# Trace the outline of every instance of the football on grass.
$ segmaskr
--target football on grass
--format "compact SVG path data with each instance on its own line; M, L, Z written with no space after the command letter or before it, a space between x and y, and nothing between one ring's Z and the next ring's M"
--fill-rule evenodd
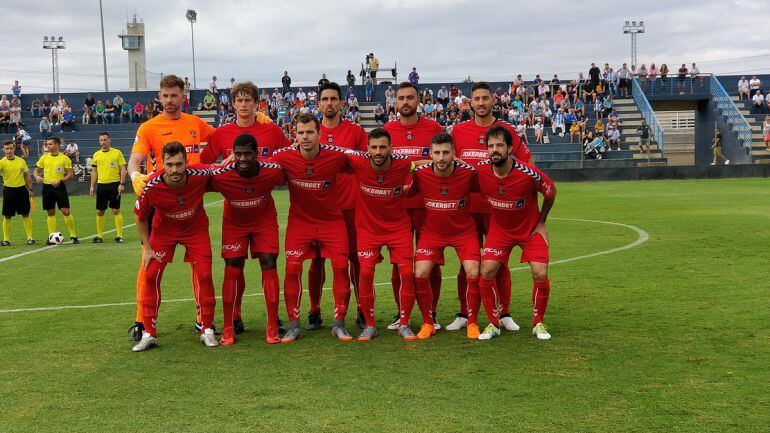
M55 232L50 234L48 238L49 242L56 245L60 245L63 242L64 238L61 232Z

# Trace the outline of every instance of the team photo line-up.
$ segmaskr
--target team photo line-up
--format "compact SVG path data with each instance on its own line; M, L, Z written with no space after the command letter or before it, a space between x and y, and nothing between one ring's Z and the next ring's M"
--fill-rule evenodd
M289 343L302 337L300 322L303 262L309 259L308 279L310 306L306 331L321 328L320 297L325 278L325 259L331 260L334 307L331 335L346 342L353 339L344 326L352 288L356 297L356 322L361 331L358 341L368 341L376 337L373 282L382 247L387 247L392 266L391 281L397 313L389 327L405 340L429 339L441 327L436 321L436 308L440 294L445 247L454 247L461 263L457 278L458 313L446 330L466 329L468 339L488 340L500 335L501 327L514 332L520 328L510 317L511 279L508 262L512 247L519 246L532 272L532 334L543 341L551 338L543 321L550 292L548 276L549 246L545 221L555 199L555 184L533 163L531 154L510 125L492 116L493 92L486 82L475 83L470 94L474 118L459 124L447 135L435 121L418 116L419 93L415 84L403 83L397 87L396 106L400 118L368 133L359 126L341 118L342 92L335 82L319 88L320 120L307 112L296 119L296 142L290 143L281 129L256 109L259 89L250 82L236 84L230 89L237 119L215 129L196 116L183 113L184 83L178 76L165 76L160 83L161 114L139 126L128 164L118 150L110 147L109 134L100 134L100 148L93 160L94 173L90 193L97 196L97 243L102 241L105 209L112 208L118 229L124 178L128 172L137 198L134 210L143 252L136 285L137 308L135 322L128 332L137 352L157 347L156 330L163 272L179 243L185 247L184 261L189 262L201 342L210 347L233 344L244 328L240 309L245 288L244 265L249 255L259 260L267 312L265 338L268 343ZM62 209L73 243L77 242L64 183L72 178L71 163L61 158L55 136L46 142L50 152L38 161L34 178L43 184L43 205L49 215L49 232L55 233L55 207ZM214 331L215 291L211 273L212 251L203 197L210 190L224 195L221 256L226 261L222 290L223 328L219 341ZM279 250L277 212L270 192L278 185L288 185L290 202L285 239L284 301L288 318L285 328L278 318L280 284L276 266ZM16 212L24 217L26 229L29 211L23 207L20 193L4 195L4 226ZM32 194L30 174L19 167L25 203L28 207ZM416 335L410 326L410 316L416 302L423 322ZM483 304L489 324L482 332L477 321ZM3 165L6 190L14 188ZM123 241L120 228L115 241ZM544 196L538 207L538 193Z

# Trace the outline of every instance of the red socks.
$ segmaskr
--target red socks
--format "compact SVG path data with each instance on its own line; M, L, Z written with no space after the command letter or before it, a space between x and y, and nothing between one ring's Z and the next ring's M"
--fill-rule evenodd
M457 294L460 305L460 309L459 313L467 317L469 313L468 310L468 306L467 297L466 293L468 288L468 284L466 280L466 274L464 269L461 264L457 277Z
M299 320L300 305L302 289L301 283L302 263L288 262L286 265L284 285L284 299L289 322Z
M271 329L277 327L279 300L279 280L277 271L274 267L273 269L262 270L262 285L265 299L267 314L267 329Z
M532 297L533 307L533 313L532 326L536 325L537 323L542 322L545 315L550 293L550 283L548 279L541 281L534 281Z
M354 294L355 294L357 305L357 312L361 312L362 308L361 303L359 299L359 288L360 286L359 277L361 270L360 264L358 260L357 253L354 252L349 255L349 280L352 285Z
M158 311L161 300L161 292L160 283L167 263L160 263L155 260L151 260L149 265L144 273L145 278L144 285L144 290L141 297L142 315L142 321L144 325L145 332L147 332L154 337L157 335L156 331Z
M360 285L357 299L360 305L366 321L367 326L375 326L374 315L375 296L373 283L374 279L375 269L373 266L365 266L361 268L360 275Z
M400 265L400 282L401 282L399 294L396 298L399 305L399 316L400 314L399 323L401 326L408 325L416 298L414 278L412 264Z
M442 279L441 266L435 265L432 269L430 276L430 286L432 294L432 300L431 311L433 312L437 311L437 306L440 298Z
M500 326L499 322L498 305L498 298L495 286L495 280L482 278L479 281L479 291L489 322L498 327Z
M433 303L431 287L431 283L429 278L415 278L415 289L417 302L423 319L423 323L433 325L432 312L432 307Z
M311 264L308 273L308 287L310 302L310 308L309 313L314 314L320 312L320 304L323 286L325 282L325 259L317 257L311 260Z
M500 310L501 316L510 313L511 293L511 274L507 264L503 264L499 269L496 276L496 284L497 292L499 295Z
M332 289L334 300L334 320L344 320L347 313L351 293L350 288L350 283L347 266L343 267L333 267L333 284Z
M481 304L479 284L479 278L467 278L466 307L468 322L470 324L478 324L478 314Z
M235 311L236 310L235 303L241 282L245 280L243 275L243 271L241 268L230 266L225 266L224 279L222 289L223 321L223 328L232 328Z
M399 269L399 265L393 263L392 267L391 280L393 294L394 298L397 308L399 307L399 293L401 289L401 281Z
M242 302L243 296L245 292L245 277L243 271L241 270L235 295L235 309L233 315L233 319L242 320Z
M214 320L216 300L215 299L215 292L211 270L211 263L194 262L193 265L195 274L199 284L198 290L201 314L201 320L203 324L203 329L212 328Z

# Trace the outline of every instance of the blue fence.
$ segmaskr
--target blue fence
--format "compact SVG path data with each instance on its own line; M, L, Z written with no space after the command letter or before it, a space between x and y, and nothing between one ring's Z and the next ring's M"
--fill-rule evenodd
M662 153L664 150L664 132L645 94L640 85L638 78L634 77L632 81L632 96L642 116L650 127L651 134L653 139Z
M732 130L736 132L744 147L750 152L752 144L752 129L745 118L735 104L731 97L718 80L713 77L710 81L710 86L711 96L716 105L731 126Z

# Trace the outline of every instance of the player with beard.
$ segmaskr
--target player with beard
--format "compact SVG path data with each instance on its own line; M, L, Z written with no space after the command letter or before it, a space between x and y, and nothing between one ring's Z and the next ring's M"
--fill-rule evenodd
M384 128L391 136L392 154L408 156L412 162L430 160L430 142L433 137L442 132L441 126L433 120L418 116L419 94L417 87L413 84L408 82L403 82L398 87L396 93L396 109L399 114L399 119L385 124ZM417 195L404 200L410 220L411 228L417 238L425 218L425 211L421 197ZM434 266L430 276L430 285L432 292L433 305L430 310L435 314L440 294L442 277L440 266ZM398 307L398 294L401 287L400 273L397 264L393 264L391 279L394 296ZM400 314L396 314L394 322L389 325L388 329L399 329L400 323ZM434 316L433 321L436 330L441 328Z
M377 335L374 317L374 309L375 297L373 284L376 265L382 261L381 248L387 246L391 263L398 264L402 284L397 298L400 306L399 335L405 340L413 340L417 339L409 325L409 320L415 299L413 264L413 238L403 200L406 194L404 187L414 165L405 155L391 155L390 136L383 128L376 128L369 133L368 153L347 152L350 168L356 177L358 188L358 200L356 210L358 245L358 256L361 264L360 285L360 301L365 318L366 326L357 340L362 341L369 341ZM423 318L427 322L431 320L430 311L430 299L421 308L428 316Z
M219 158L226 158L233 154L233 144L235 139L242 134L248 134L254 137L258 145L255 155L258 161L266 161L271 157L275 150L292 145L280 128L262 113L256 111L256 105L259 100L259 89L252 82L244 82L234 85L230 90L232 103L236 113L236 121L219 127L212 133L206 145L200 155L201 162L207 164L215 162ZM244 325L242 317L242 301L245 290L245 277L241 271L238 277L233 316L233 325L235 332L239 334L244 331ZM264 261L260 255L260 265L263 270L275 269L274 261L271 268L270 260ZM273 281L273 275L268 271L268 281Z
M479 283L482 299L491 323L478 338L484 340L494 338L500 332L496 322L497 301L495 297L494 284L497 271L507 266L509 256L513 247L518 246L522 249L520 263L529 262L533 279L532 301L533 305L532 334L542 341L551 338L543 321L549 299L550 287L548 276L549 248L546 220L555 200L556 191L553 182L541 171L531 164L509 157L515 146L513 136L507 128L499 125L489 129L485 135L489 159L479 164L477 169L481 194L491 206L492 211L489 231L482 254L481 279ZM538 210L538 192L543 195L543 203Z
M345 149L351 149L357 151L366 151L368 144L367 134L362 127L347 120L342 120L340 114L343 105L340 85L335 82L328 82L319 88L319 109L322 115L320 130L320 143ZM362 330L365 323L359 300L359 281L360 267L356 251L356 225L355 214L357 187L355 177L347 173L340 173L337 177L335 192L338 205L342 213L347 231L349 246L350 279L352 283L357 302L357 317L356 322ZM325 258L316 256L311 262L308 273L308 288L310 303L307 330L318 330L323 322L320 312L320 304L323 285L325 281Z
M334 320L332 328L332 335L343 341L353 340L345 328L344 320L347 313L350 296L350 282L348 272L348 249L347 230L336 199L337 175L348 168L348 160L342 148L319 143L320 135L320 122L312 114L304 113L298 117L296 126L297 144L277 151L271 160L283 168L289 188L290 205L285 240L286 272L284 282L284 296L289 322L281 342L291 342L301 337L299 318L301 294L301 281L303 261L320 255L331 260L333 274Z
M266 341L270 344L280 343L278 326L279 281L276 269L279 247L277 213L271 193L274 187L285 183L285 178L280 165L257 160L259 145L252 134L244 133L236 137L232 145L234 163L217 170L211 180L212 189L221 193L225 198L222 226L222 246L221 255L225 262L224 280L222 290L224 320L221 343L226 346L235 342L235 315L238 311L236 295L244 291L245 279L243 270L248 253L259 260L262 277L262 284L267 311Z
M476 167L480 162L488 160L487 148L484 139L486 132L491 128L498 126L508 129L512 134L513 139L511 155L519 161L534 164L532 154L525 144L521 142L513 127L506 122L496 119L493 115L492 109L494 102L494 95L489 84L485 82L478 82L471 87L471 104L474 114L474 118L456 125L452 130L452 135L455 140L457 150L456 154L458 158L467 163ZM496 287L499 292L502 305L501 325L510 331L517 331L519 327L510 316L511 275L507 265L501 268L497 275ZM491 208L479 193L472 193L470 201L470 211L475 223L480 244L489 231ZM461 329L467 325L467 312L466 297L467 284L465 272L462 266L457 276L457 291L460 304L460 310L451 324L447 325L446 329L451 331Z

